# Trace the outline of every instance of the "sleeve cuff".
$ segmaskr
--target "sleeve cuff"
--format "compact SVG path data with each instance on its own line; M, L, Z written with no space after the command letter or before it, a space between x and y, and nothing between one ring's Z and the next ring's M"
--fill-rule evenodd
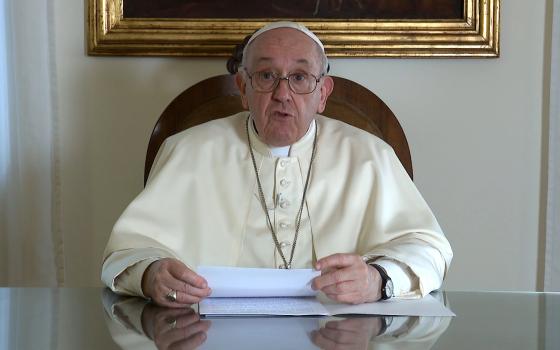
M142 297L147 299L143 292L142 287L142 278L145 271L150 264L160 259L161 258L148 258L141 261L129 267L120 274L115 277L114 284L115 291Z
M418 277L409 270L404 264L389 258L378 258L373 263L380 265L386 270L393 283L395 297L406 298L415 298L419 297Z
M160 249L148 248L144 249L129 249L121 251L117 251L110 254L103 263L101 278L104 284L108 286L113 292L120 294L144 297L141 288L142 276L149 264L157 260L168 257L173 257L170 253Z

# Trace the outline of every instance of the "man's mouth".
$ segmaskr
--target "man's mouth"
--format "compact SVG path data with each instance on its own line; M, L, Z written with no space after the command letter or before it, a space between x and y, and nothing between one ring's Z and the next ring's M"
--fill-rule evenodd
M274 111L272 114L273 117L277 117L284 118L290 117L294 116L290 113L283 111Z

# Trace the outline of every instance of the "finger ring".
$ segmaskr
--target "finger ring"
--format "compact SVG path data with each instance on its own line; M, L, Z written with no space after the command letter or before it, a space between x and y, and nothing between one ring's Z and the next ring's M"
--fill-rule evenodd
M173 318L168 318L170 319L166 319L166 323L168 324L170 329L175 329L177 325L177 320Z
M177 291L173 290L171 290L165 297L168 301L172 302L176 302L177 298Z

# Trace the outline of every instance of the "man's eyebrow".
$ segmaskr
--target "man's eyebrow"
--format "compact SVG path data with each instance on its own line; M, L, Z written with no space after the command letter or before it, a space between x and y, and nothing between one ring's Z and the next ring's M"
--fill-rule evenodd
M298 58L297 63L301 63L304 64L309 65L311 64L309 60L305 59L301 58L303 59L299 59Z
M258 59L257 57L256 63L269 62L275 60L271 57L259 57ZM308 59L302 58L296 60L296 63L305 65L310 66L311 64L311 63Z
M270 61L274 60L270 57L260 57L256 60L259 62L266 61Z

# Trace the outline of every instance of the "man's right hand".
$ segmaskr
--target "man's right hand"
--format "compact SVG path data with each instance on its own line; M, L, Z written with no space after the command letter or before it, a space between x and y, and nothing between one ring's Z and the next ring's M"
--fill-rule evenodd
M152 339L159 350L176 349L186 350L199 348L207 339L207 333L211 325L210 320L201 320L196 311L191 308L174 309L159 307L149 302L144 308L141 316L142 326L145 334Z
M185 307L199 302L210 295L211 291L206 280L197 274L180 261L176 259L168 258L164 258L149 265L143 275L142 282L142 290L145 296L150 298L159 305L167 307ZM166 296L173 290L177 292L177 297L175 302L168 300Z

